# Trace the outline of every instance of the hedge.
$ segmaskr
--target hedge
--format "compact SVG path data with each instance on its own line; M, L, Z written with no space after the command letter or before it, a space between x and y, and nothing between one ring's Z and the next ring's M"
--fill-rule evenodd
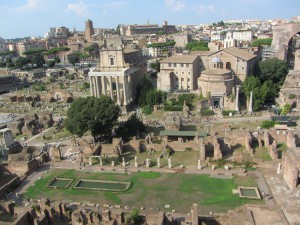
M208 116L215 115L214 111L212 110L200 110L201 117L202 116Z
M165 106L164 107L164 111L182 111L183 109L183 107L178 105L169 106L167 105Z
M231 112L233 116L234 115L238 112L234 110L223 110L222 113L223 116L229 116L229 115Z

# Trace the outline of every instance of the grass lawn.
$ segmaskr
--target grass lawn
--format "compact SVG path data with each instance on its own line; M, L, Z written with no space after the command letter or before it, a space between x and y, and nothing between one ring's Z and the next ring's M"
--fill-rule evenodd
M116 204L127 205L131 207L159 208L164 211L164 205L171 205L170 210L174 209L180 212L188 213L193 203L198 203L202 214L211 212L209 211L219 212L234 208L246 203L262 203L257 200L251 200L241 199L236 195L232 195L232 189L236 189L238 185L246 185L257 186L252 177L248 177L229 179L212 178L207 175L175 174L163 174L155 172L147 173L143 172L130 174L118 174L106 173L86 172L71 170L51 169L45 176L29 188L25 194L26 197L35 199L43 197L53 200L65 200L81 202L89 202L103 204ZM80 178L91 179L96 179L115 181L128 181L132 184L129 190L122 192L96 191L80 190L72 189L74 185ZM47 182L54 176L75 178L68 189L52 189L47 187Z
M258 148L259 147L255 148L254 158L259 159L261 159L265 161L272 161L272 159L266 147Z

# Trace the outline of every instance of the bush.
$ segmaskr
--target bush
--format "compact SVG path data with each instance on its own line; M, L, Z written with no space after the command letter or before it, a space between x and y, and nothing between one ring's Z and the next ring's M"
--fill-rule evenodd
M189 147L187 147L186 146L185 151L193 151L193 148Z
M200 110L201 117L202 116L210 116L215 115L214 111L212 110Z
M234 110L223 110L222 113L223 116L229 116L229 115L231 112L233 116L234 115L238 112Z
M291 99L293 99L297 96L294 94L289 94L288 98Z
M142 109L142 113L145 115L151 114L152 112L152 110L150 106L144 106Z
M274 121L266 120L262 122L261 127L261 128L266 129L270 129L268 128L274 127L274 126L276 122Z
M167 105L164 106L164 111L182 111L183 107L178 105L173 105L175 106L171 105L169 106Z

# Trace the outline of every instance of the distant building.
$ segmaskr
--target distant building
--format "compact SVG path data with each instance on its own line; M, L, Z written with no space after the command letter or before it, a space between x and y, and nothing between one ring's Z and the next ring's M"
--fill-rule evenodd
M176 28L175 25L168 25L166 20L164 23L162 27L158 27L160 26L156 24L150 24L136 25L138 24L132 25L124 25L120 26L120 34L123 36L130 36L142 34L155 34L161 32L163 32L167 34L176 32Z
M4 39L0 37L0 52L5 52L9 50L8 47L8 46Z
M85 38L87 41L91 41L92 39L92 37L94 34L93 22L91 20L87 20L85 23L85 33L84 31Z
M147 71L146 61L138 50L130 48L124 48L124 46L121 38L110 38L105 40L105 46L100 51L100 61L97 67L91 72L89 72L91 94L96 97L100 97L100 95L106 95L111 97L121 108L124 113L127 112L128 107L136 97L136 89L138 85L142 84L143 77Z
M24 55L23 53L30 50L41 49L46 49L46 41L42 40L28 40L30 41L18 42L17 45L17 50L19 55L23 57Z
M186 34L175 35L174 37L174 41L176 42L175 46L178 47L182 47L183 49L186 45L188 43L192 41L192 39L191 35L186 33Z

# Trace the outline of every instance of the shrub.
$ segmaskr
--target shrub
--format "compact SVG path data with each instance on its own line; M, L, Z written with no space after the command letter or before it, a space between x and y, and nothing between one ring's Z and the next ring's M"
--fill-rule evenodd
M165 105L164 107L164 111L182 111L183 107L178 105L173 105L175 106L171 105Z
M201 117L202 116L208 116L215 115L214 111L212 110L200 110Z
M186 146L185 151L193 151L193 148L189 147L187 147Z
M145 115L151 114L152 112L152 110L150 106L144 106L142 109L142 113Z
M268 128L274 127L274 126L276 122L274 121L266 120L262 122L261 127L261 128L266 129L270 129Z
M223 116L229 116L229 115L231 112L233 116L234 115L238 112L234 110L223 110L222 113Z
M294 94L289 94L288 98L291 99L293 99L297 96Z

